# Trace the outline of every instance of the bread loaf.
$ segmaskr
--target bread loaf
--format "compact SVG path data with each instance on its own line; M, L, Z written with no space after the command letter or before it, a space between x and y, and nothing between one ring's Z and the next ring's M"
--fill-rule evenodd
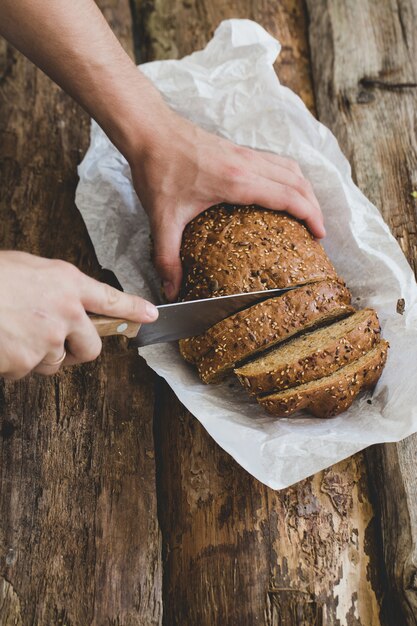
M282 390L327 376L336 370L356 360L368 352L380 339L380 326L376 312L371 309L363 309L344 319L309 333L304 334L274 349L266 355L259 357L255 360L235 370L239 380L251 395L258 395Z
M327 376L280 392L258 398L258 402L271 414L278 417L288 416L297 411L305 410L320 418L328 418L339 414L348 409L360 391L373 388L379 379L386 361L389 345L387 341L381 340L377 345L357 360Z
M386 341L379 342L379 323L375 312L368 309L357 313L350 304L350 293L337 274L321 246L301 223L287 215L253 206L238 207L222 204L207 210L191 222L184 231L181 253L184 275L180 299L189 300L278 288L295 287L279 297L270 298L224 319L199 336L179 341L181 355L196 367L204 383L215 383L235 369L239 380L267 411L279 417L304 409L320 417L329 417L347 409L362 388L371 388L378 380L386 359L388 345Z
M337 278L336 272L322 247L301 223L285 214L253 206L232 206L223 204L210 208L193 220L184 230L181 252L184 278L180 298L184 300L198 299L238 293L287 287L328 278Z

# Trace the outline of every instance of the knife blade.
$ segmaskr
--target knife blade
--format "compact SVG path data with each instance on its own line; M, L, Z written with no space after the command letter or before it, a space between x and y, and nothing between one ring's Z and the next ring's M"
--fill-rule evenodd
M100 336L118 335L122 334L130 338L135 346L139 347L159 343L163 343L194 336L200 334L221 320L247 307L263 300L281 295L295 287L257 291L182 302L158 305L159 317L155 322L142 325L125 320L95 315L89 315Z

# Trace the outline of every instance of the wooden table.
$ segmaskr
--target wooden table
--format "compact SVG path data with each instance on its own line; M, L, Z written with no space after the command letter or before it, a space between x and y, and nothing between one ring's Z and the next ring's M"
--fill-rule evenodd
M98 361L45 380L34 376L18 383L0 382L1 452L0 531L0 625L179 625L183 626L324 625L372 626L417 624L417 523L416 438L366 451L277 493L254 480L217 446L171 392L121 340L110 339ZM416 147L417 59L417 0L293 0L228 0L99 0L99 5L128 52L142 61L179 57L205 44L222 18L247 17L256 20L284 44L276 67L283 82L299 93L311 110L334 131L351 163L356 182L381 211L414 269L417 262L417 202L410 193L417 188ZM0 239L1 246L69 260L94 276L104 278L75 204L76 168L88 144L89 119L70 99L5 42L0 42Z

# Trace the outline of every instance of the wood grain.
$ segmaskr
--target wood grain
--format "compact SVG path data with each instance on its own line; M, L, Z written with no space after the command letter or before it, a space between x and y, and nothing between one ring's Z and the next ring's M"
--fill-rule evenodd
M96 363L66 371L48 380L33 376L18 383L0 382L0 624L47 625L160 624L162 610L160 536L156 515L155 474L152 427L153 405L153 377L142 361L120 339L107 340L103 354ZM102 276L84 225L74 203L76 168L88 144L89 119L73 102L3 40L0 44L0 246L66 259L96 277ZM131 22L128 2L108 0L100 3L126 48L132 51Z
M416 138L417 116L417 4L415 0L359 1L325 0L319 5L312 0L308 0L313 71L319 118L332 129L349 159L358 185L380 210L415 272L417 267L417 201L411 194L417 187L417 145ZM379 500L384 553L390 584L383 606L393 624L417 624L417 470L417 437L413 436L402 442L374 448L367 455L376 495Z
M163 583L164 625L211 625L215 624L247 626L255 624L279 625L380 625L379 604L383 588L383 577L363 455L358 455L279 493L266 488L240 468L235 461L217 446L200 425L180 404L162 381L158 387L155 417L155 441L157 457L158 511L163 537L164 573ZM140 27L141 59L177 57L203 47L222 18L248 17L256 20L281 39L284 53L277 63L278 74L314 109L303 4L294 0L277 3L264 2L178 1L136 2L136 20Z
M314 99L311 79L305 10L302 0L285 0L285 2L270 2L270 0L205 0L201 2L194 0L135 0L133 3L138 57L140 62L158 59L179 58L205 46L222 20L236 18L252 19L264 26L271 34L280 40L282 48L278 62L280 80L285 84L291 84L293 89L299 94L310 109L314 110Z

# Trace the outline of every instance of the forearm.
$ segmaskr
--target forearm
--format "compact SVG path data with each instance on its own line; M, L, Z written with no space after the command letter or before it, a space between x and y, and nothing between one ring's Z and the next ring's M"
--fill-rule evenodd
M311 186L296 163L277 155L256 152L237 146L217 136L208 133L173 113L166 105L158 92L123 50L93 0L0 0L0 32L76 99L100 125L130 163L134 187L149 218L154 244L154 261L161 276L167 297L172 300L178 293L182 272L179 254L183 228L197 215L207 208L220 203L255 204L271 209L286 211L306 223L316 237L324 237L323 217Z
M128 159L131 152L137 153L140 143L146 144L148 139L162 131L164 120L170 119L170 114L159 93L139 70L122 48L93 0L0 0L0 33L43 70L66 91L96 120L119 149Z

